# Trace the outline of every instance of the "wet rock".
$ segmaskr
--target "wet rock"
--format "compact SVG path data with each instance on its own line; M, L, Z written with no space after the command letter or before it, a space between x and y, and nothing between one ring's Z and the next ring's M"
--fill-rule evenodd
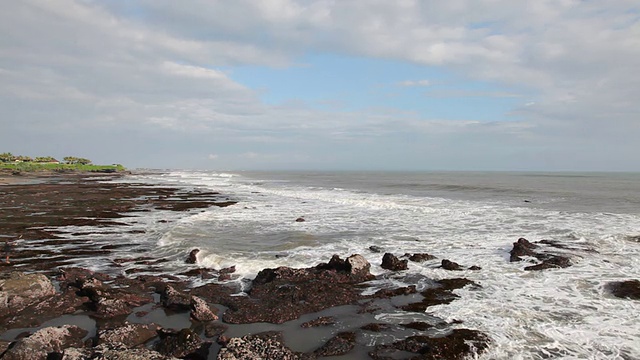
M394 355L400 352L409 352L419 355L411 359L464 359L483 352L488 346L489 339L485 335L475 330L463 329L454 329L451 333L442 337L412 336L400 341L395 342L391 344L377 346L374 351L369 353L370 357L377 360L395 358Z
M218 316L214 313L219 310L209 306L204 300L196 296L191 296L191 311L190 315L193 319L204 322L209 321L217 320Z
M209 338L219 336L225 332L228 328L228 326L220 323L216 323L210 322L205 325L205 336Z
M127 315L133 312L133 308L149 303L153 301L152 297L148 294L141 292L139 288L131 289L123 287L115 288L111 288L96 279L85 279L79 281L76 285L79 289L78 294L82 296L87 296L90 301L89 308L94 311L93 316L103 319L110 319L120 316Z
M513 243L513 247L510 253L510 262L522 261L522 256L530 256L535 257L536 253L533 249L539 248L538 246L530 242L524 238L519 238L517 242Z
M189 264L195 264L197 261L197 254L201 251L198 249L194 249L192 250L191 250L185 262Z
M152 350L144 348L137 348L131 349L122 344L102 344L90 350L89 357L79 358L78 359L85 360L89 359L94 360L178 360L176 357L164 355ZM65 351L65 356L64 360L67 360L69 349Z
M304 222L306 221L303 217L299 217L294 221L297 222Z
M553 255L547 255L543 261L539 264L531 266L525 267L524 270L529 271L535 271L547 269L552 268L565 268L571 266L571 262L568 257Z
M383 256L381 267L384 269L395 271L404 270L408 269L408 260L399 260L397 257L390 253L385 253Z
M188 357L189 359L198 360L203 360L207 359L210 343L202 341L198 335L190 329L185 328L177 332L161 330L159 334L161 339L155 346L155 350L164 355L182 358Z
M430 260L436 259L436 257L427 253L418 253L414 254L405 254L411 262L422 262Z
M421 301L402 306L401 308L406 311L411 311L423 313L430 306L443 304L447 304L458 298L458 295L453 294L453 290L465 287L466 286L474 286L478 287L480 286L470 280L462 278L455 278L453 279L443 279L435 282L436 287L426 289L420 293L424 297Z
M4 279L0 279L0 317L8 314L17 312L34 303L43 301L47 297L53 296L56 292L54 287L50 280L45 276L41 274L27 274L20 272L11 272L8 277Z
M482 268L478 266L475 265L470 267L467 269L469 270L475 271L482 270Z
M3 353L7 350L11 342L9 341L0 340L0 358L1 358Z
M424 322L412 322L410 323L401 325L406 328L422 331L425 331L433 328L434 326L431 324Z
M192 302L191 298L187 295L175 289L172 285L167 285L161 293L161 301L164 307L168 309L177 310L190 310L192 306Z
M150 324L127 324L123 326L111 329L103 329L98 331L98 344L115 344L119 343L129 347L135 347L143 344L155 337L156 337L160 328L158 325L152 323Z
M40 302L37 302L19 311L10 312L4 317L0 316L0 332L10 328L17 328L36 327L46 321L60 316L64 314L71 314L82 308L84 303L89 300L85 297L80 297L75 294L75 290L71 290L63 289L63 292L47 298Z
M223 316L224 322L237 323L268 322L281 323L298 318L302 314L316 312L334 306L352 304L363 298L360 290L352 285L375 278L369 271L370 264L360 255L355 255L343 260L334 255L329 263L324 263L312 268L296 269L281 267L274 269L265 269L259 272L253 281L247 297L232 297L222 298L223 303L206 299L213 303L220 303L230 308Z
M267 332L263 333L245 336L238 338L232 338L225 342L224 346L220 351L216 360L244 360L249 359L280 360L296 360L309 359L309 356L299 353L294 352L285 346L281 334L276 332Z
M379 332L387 330L390 328L389 324L379 323L371 323L361 327L360 329L373 332Z
M383 252L383 249L381 247L373 245L369 247L369 250L375 253L379 253Z
M354 332L342 332L327 341L326 343L313 352L318 356L338 356L346 354L354 348L355 344L356 336Z
M82 347L83 343L82 339L88 332L74 325L64 325L59 327L49 327L41 329L28 337L16 341L15 344L4 353L3 360L48 360L48 353L58 353L68 347Z
M459 264L446 259L443 259L441 263L441 268L452 271L458 271L463 270L462 266L459 265Z
M380 289L374 293L373 297L378 298L389 298L397 296L413 294L417 292L415 284L410 286L393 289Z
M629 299L640 300L640 280L626 280L628 281L613 282L607 283L605 287L611 294L619 298L625 298Z
M306 322L302 324L301 325L302 328L307 328L323 326L327 326L335 324L335 318L334 318L330 316L322 316L324 317L319 317L313 320Z

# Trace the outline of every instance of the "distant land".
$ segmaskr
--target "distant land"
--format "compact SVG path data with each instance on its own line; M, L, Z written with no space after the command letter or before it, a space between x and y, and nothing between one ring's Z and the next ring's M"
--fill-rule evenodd
M39 172L87 172L110 173L123 172L127 170L122 164L100 165L92 164L92 161L86 158L70 156L64 157L62 161L50 156L39 156L34 158L22 155L14 155L9 152L0 153L0 170L9 171L17 173L28 172L26 173Z

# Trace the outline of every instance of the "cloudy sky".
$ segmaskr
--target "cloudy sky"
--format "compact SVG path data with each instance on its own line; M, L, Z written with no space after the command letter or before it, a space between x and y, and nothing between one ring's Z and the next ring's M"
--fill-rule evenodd
M24 155L83 156L100 163L120 163L130 167L221 169L494 170L561 170L640 171L640 3L636 0L258 0L136 0L24 0L3 2L0 23L0 150Z

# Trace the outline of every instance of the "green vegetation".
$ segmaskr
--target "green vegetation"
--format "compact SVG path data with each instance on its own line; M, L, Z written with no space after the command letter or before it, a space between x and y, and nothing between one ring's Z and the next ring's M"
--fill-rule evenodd
M126 170L125 167L119 164L107 165L93 165L91 160L84 158L70 156L64 157L63 163L50 156L37 157L33 158L21 155L17 156L7 152L5 153L0 153L0 171L1 169L23 172L52 171L55 172L121 172Z

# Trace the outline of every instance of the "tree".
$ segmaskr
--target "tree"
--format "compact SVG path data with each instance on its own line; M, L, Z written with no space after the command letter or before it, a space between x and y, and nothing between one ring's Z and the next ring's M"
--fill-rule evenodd
M64 162L68 164L76 164L87 165L92 163L91 160L85 158L81 158L69 156L63 158Z
M15 156L9 152L5 152L7 153L1 153L0 156L0 162L10 162L15 161Z
M38 163L48 163L56 161L55 158L54 158L50 156L45 156L43 157L36 157L34 161Z

